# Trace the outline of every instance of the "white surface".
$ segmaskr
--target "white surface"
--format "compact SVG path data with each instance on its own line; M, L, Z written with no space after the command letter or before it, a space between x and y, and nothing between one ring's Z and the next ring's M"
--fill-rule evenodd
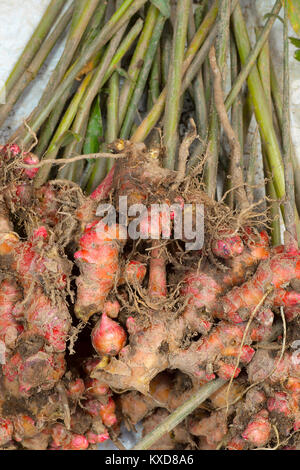
M0 89L8 76L11 70L21 54L26 44L37 26L49 3L49 0L0 0ZM27 117L38 102L44 88L62 52L62 40L59 45L49 56L47 61L42 67L35 81L33 81L12 111L8 119L3 127L0 131L0 144L4 142L8 137L20 124L25 117Z
M292 138L296 151L297 156L300 161L300 82L300 62L294 59L293 55L296 48L290 43L289 49L290 55L290 96L291 118L291 128ZM265 21L263 17L266 14L270 12L276 0L242 0L243 8L248 24L258 24L263 25ZM278 69L278 79L282 84L282 68L283 46L282 40L283 30L283 24L278 20L276 20L272 29L270 36L270 42L272 54L272 59L277 71ZM253 44L255 41L254 29L250 27L250 36ZM289 31L289 36L296 36L296 34L290 26ZM283 9L281 9L280 16L283 17Z

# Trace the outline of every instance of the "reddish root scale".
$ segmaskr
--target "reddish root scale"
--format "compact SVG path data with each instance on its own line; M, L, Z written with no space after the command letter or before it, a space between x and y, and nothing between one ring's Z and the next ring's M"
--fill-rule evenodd
M155 239L152 243L151 257L150 261L149 276L148 293L151 298L162 298L166 297L167 293L166 274L166 268L165 259L161 248L157 247L158 243Z
M31 238L26 242L19 242L12 246L10 250L14 250L14 259L11 266L17 274L24 290L28 291L32 285L32 284L39 283L40 276L49 271L48 263L52 262L52 272L56 272L55 283L55 288L63 290L66 286L66 272L69 271L67 262L60 257L58 253L52 253L51 258L47 256L48 242L48 232L45 226L39 226L34 232ZM43 258L40 253L43 248L45 255ZM35 249L39 246L39 250Z
M128 332L130 335L134 335L143 330L143 327L137 323L136 319L133 317L131 316L127 318L126 323L126 328Z
M140 221L140 238L148 240L157 240L161 238L168 239L171 235L171 220L174 219L174 213L169 209L169 205L165 203L165 207L160 207L158 211L154 207L145 210L145 212L141 214Z
M254 446L259 447L263 446L267 444L270 438L271 430L271 424L269 420L269 415L267 410L263 409L253 417L245 429L242 434L243 439L244 439Z
M227 419L225 411L218 411L216 412L212 412L210 416L203 418L199 420L195 419L192 420L189 426L189 432L196 436L202 436L206 437L208 445L215 445L219 443L227 433Z
M141 261L134 260L130 260L126 265L123 272L118 281L119 286L120 285L124 284L127 282L131 285L142 284L143 281L145 277L147 270L146 265L140 262Z
M106 403L102 403L100 400L90 399L85 401L84 406L89 415L93 417L93 418L97 418L101 417L102 423L103 421L104 426L109 427L114 426L117 422L117 418L115 413L116 407L114 400L110 396L106 401Z
M41 221L51 227L55 227L55 225L59 223L60 219L59 210L59 203L57 199L57 195L55 190L52 185L46 183L46 184L35 190L35 197L37 202L35 205L35 211Z
M227 294L221 298L219 304L215 306L213 313L216 317L229 319L231 321L237 323L247 320L252 311L262 300L267 291L272 287L273 291L268 298L268 303L277 306L289 307L300 303L300 294L294 291L287 291L282 288L290 283L293 279L300 279L300 263L299 252L296 257L294 253L286 252L273 254L269 260L262 261L253 277L239 287L235 287Z
M66 429L64 425L58 423L54 425L53 424L51 431L52 443L52 447L57 448L59 448L69 444L70 440L70 432Z
M111 318L117 318L121 307L118 301L116 300L112 301L106 301L106 302L103 308L103 314L104 314Z
M127 337L124 329L115 321L111 319L104 313L103 313L100 320L93 329L91 334L92 344L94 348L99 355L106 355L113 356L117 355L120 351L125 345Z
M40 433L31 438L25 439L22 440L21 444L25 449L32 450L47 450L49 444L50 438L49 432L46 430L47 431L43 431Z
M91 199L99 201L107 198L113 186L113 180L115 172L115 165L114 165L100 184L93 192L90 196Z
M228 259L230 268L229 272L219 273L217 277L215 272L191 272L186 275L184 279L184 286L181 290L182 295L189 297L189 302L183 316L195 329L204 335L209 331L212 325L206 315L202 313L197 315L197 309L201 309L205 308L207 312L215 314L215 310L220 311L223 299L221 296L226 288L231 287L242 282L245 276L245 271L256 264L261 260L269 257L268 238L264 232L260 233L259 238L256 234L256 245L245 239L245 247L240 254ZM238 322L244 321L238 315ZM222 318L226 319L228 317L224 314Z
M70 398L74 400L76 400L80 398L85 392L85 384L83 380L80 378L78 378L74 380L69 382L67 386L67 393Z
M274 314L271 309L267 308L264 308L260 310L259 311L255 318L256 318L256 322L257 321L264 326L268 327L272 325L274 320Z
M274 358L267 350L258 350L255 354L247 369L249 382L252 383L266 380L272 384L281 382L282 383L291 379L291 378L300 379L300 364L290 352L286 352L281 360L279 360L279 354Z
M15 281L10 279L6 279L1 282L0 287L0 341L2 341L6 347L13 348L19 335L23 332L24 328L23 325L19 324L16 320L14 313L15 306L17 302L21 301L21 293Z
M101 397L110 395L110 388L105 384L95 378L89 378L85 380L85 385L86 393L85 391L86 396L93 398L99 398Z
M35 420L31 417L27 415L22 414L18 414L18 415L12 418L14 430L13 437L15 441L20 442L24 439L31 438L35 436L40 430L37 426Z
M87 224L91 223L95 219L97 208L97 203L107 198L109 194L112 189L113 184L113 180L115 169L115 164L107 175L97 188L93 192L89 197L85 199L81 206L76 210L76 218L81 222L82 230L86 228Z
M13 425L11 421L11 420L4 418L0 417L0 446L2 446L6 444L12 439L13 433Z
M34 166L34 165L39 163L39 158L35 155L32 153L26 153L24 157L23 162L28 165L32 166L32 168L26 168L24 171L24 172L29 179L34 179L34 178L38 172L39 168Z
M282 413L286 416L289 416L292 412L292 411L289 404L289 398L287 394L283 392L275 392L273 397L269 398L267 402L267 407L269 411L269 412L273 412Z
M232 235L224 233L220 233L218 239L213 239L211 246L212 251L216 256L224 259L228 259L236 256L241 255L244 249L244 245L242 240L239 235ZM221 237L224 236L224 238Z
M186 351L179 352L172 362L173 367L177 366L181 371L191 372L200 379L212 380L215 377L206 373L204 377L203 376L207 363L211 364L216 366L218 375L227 378L233 374L236 362L235 358L240 357L240 361L246 364L251 361L255 351L247 343L249 340L241 347L241 343L244 335L245 325L240 326L232 325L226 322L221 322L218 326L214 328L208 336L202 338Z
M236 436L228 442L226 447L228 451L229 450L238 450L240 451L244 449L246 445L245 441L242 437Z
M84 362L83 366L83 370L85 374L90 375L95 368L99 363L101 360L101 358L89 358Z
M33 166L39 163L39 160L37 156L30 152L23 152L23 162L28 165L32 166L32 168L26 168L21 170L29 179L33 179L40 168ZM16 144L8 144L4 146L0 146L0 153L3 158L7 160L13 157L17 157L21 155L22 151L20 147Z
M25 318L26 318L28 325L28 330L45 338L55 352L61 352L66 350L66 343L71 325L71 319L67 308L65 304L61 303L60 307L57 305L53 305L49 298L43 294L42 289L37 289L34 298L31 302L26 310Z
M300 398L299 391L290 393L288 393L281 391L283 392L274 392L274 396L270 397L267 403L267 407L270 413L274 412L278 414L281 414L291 419L293 423L293 428L296 432L300 427L300 421L299 402Z
M300 306L299 306L295 305L297 306L293 306L285 307L284 310L285 317L288 323L296 319L300 314Z
M29 357L24 358L18 353L14 354L2 367L5 388L13 395L26 397L31 395L36 387L39 387L43 390L50 390L61 378L65 372L65 363L63 354L49 354L42 350Z
M66 277L69 270L69 263L51 249L51 254L48 258L47 252L48 246L48 232L44 226L41 226L33 232L32 238L25 243L13 238L9 246L9 251L13 256L11 262L11 269L15 271L17 278L23 289L26 302L23 306L23 315L22 314L22 309L15 304L14 314L20 318L23 316L27 323L27 330L30 330L32 334L43 336L54 351L60 352L65 350L67 337L71 324L71 318L67 308L63 300L54 302L44 293L41 287L41 277L50 273L55 273L52 286L62 293L62 297L66 286ZM43 251L45 255L39 254ZM51 265L51 271L48 270Z
M100 414L102 421L105 426L110 427L116 424L117 422L117 418L115 413L116 409L116 406L114 400L110 397L109 396L107 403L105 403L101 404L100 409Z
M222 290L221 286L210 276L203 273L191 273L186 276L184 286L180 293L189 299L188 304L183 313L182 317L192 329L206 335L210 330L213 324L205 314L196 312L199 309L203 309L203 307L209 307L210 304L215 302L217 295L221 294Z
M88 439L83 435L72 433L74 434L71 434L69 443L62 446L61 450L76 450L74 451L84 450L88 449L89 445Z
M110 439L110 437L107 431L103 433L99 434L97 434L91 431L88 431L86 435L87 441L88 439L89 444L97 444L105 442L105 441Z
M238 377L241 371L241 368L237 367L236 366L232 364L228 364L223 361L219 360L221 361L218 361L218 368L217 373L219 377L225 380L230 380L232 376L234 378Z
M124 230L120 227L116 225L108 226L102 222L96 222L88 224L79 242L80 248L74 255L81 272L80 276L76 279L77 287L77 296L75 308L75 312L78 318L87 321L94 313L102 311L108 294L113 287L117 278L119 267L119 254L122 244L126 237Z

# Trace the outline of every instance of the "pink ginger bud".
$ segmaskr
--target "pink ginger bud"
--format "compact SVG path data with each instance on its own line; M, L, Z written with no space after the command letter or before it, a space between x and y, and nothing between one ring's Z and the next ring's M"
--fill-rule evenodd
M28 178L33 179L37 173L39 169L40 168L35 167L34 165L40 162L37 156L32 153L26 153L26 154L23 159L24 163L33 167L31 168L27 168L25 169L25 173Z
M258 447L266 445L269 440L271 431L271 425L268 419L268 410L262 410L255 415L248 425L244 431L242 435L243 438L248 441L255 446Z
M116 405L115 404L114 400L110 397L107 402L106 404L101 404L100 409L100 414L102 421L105 426L110 427L117 423L117 418L115 414Z
M106 314L102 314L101 318L96 325L92 331L91 336L93 346L99 355L108 355L113 356L117 355L124 346L126 342L126 334L123 328L116 322L110 319Z

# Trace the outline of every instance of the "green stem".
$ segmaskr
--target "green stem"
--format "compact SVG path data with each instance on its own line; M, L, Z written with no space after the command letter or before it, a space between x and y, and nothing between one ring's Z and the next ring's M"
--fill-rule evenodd
M268 162L265 154L263 155L264 165L264 169L265 175L267 179L266 187L266 191L268 196L271 200L270 205L270 216L272 220L272 232L271 230L272 245L275 246L281 245L281 240L280 217L280 205L277 200L277 196L275 188L272 179L272 175L269 169Z
M197 129L200 139L196 143L193 149L187 164L189 168L194 167L199 162L199 158L203 155L204 150L206 146L208 126L208 117L207 106L204 83L203 80L203 67L201 67L195 79L191 88L195 106L195 117ZM199 28L206 10L207 5L207 1L205 1L196 9L194 22L190 18L189 31L189 35L192 36L195 28Z
M162 81L164 87L167 83L168 77L170 60L172 47L172 41L171 36L168 31L164 31L162 38L161 44L162 52Z
M264 172L267 179L266 190L267 195L271 200L270 205L270 213L272 221L272 230L271 234L272 238L272 244L276 246L281 244L280 217L280 205L277 199L276 193L273 182L266 155L266 150L262 142L262 152L263 156ZM272 113L271 83L270 80L270 52L268 40L264 45L259 55L257 63L258 69L268 104L270 113ZM256 31L257 36L260 31Z
M51 0L51 1L36 29L26 46L5 83L5 90L7 97L16 83L25 72L46 37L61 11L65 3L65 0Z
M158 98L160 93L160 76L161 78L160 68L161 60L160 47L158 46L153 62L153 64L151 70L149 82L148 103L148 109L151 109L154 104Z
M143 65L137 80L136 86L129 105L120 133L120 137L126 139L129 137L132 126L138 105L144 90L151 68L159 42L161 35L166 19L163 15L159 13L156 24L153 30L152 36L145 56Z
M254 132L250 147L249 156L246 179L247 184L246 189L248 199L250 204L253 204L254 200L254 187L255 183L256 163L258 159L258 146L259 130L257 126ZM266 170L266 165L265 168Z
M128 70L128 79L124 83L121 90L120 94L119 103L119 126L121 126L125 117L126 112L134 90L139 73L143 63L144 59L152 34L157 18L158 12L154 5L150 5L145 21L143 30L141 34L138 42L132 57Z
M241 97L239 93L233 104L231 114L231 118L232 126L237 136L238 134L241 149L243 149L243 121ZM226 202L233 210L234 206L234 191L231 190L234 185L233 177L234 171L234 160L231 155L229 159L228 173L225 184L225 190L228 194L226 200ZM230 40L230 52L231 74L231 82L232 84L238 75L238 55L233 35L231 35Z
M295 215L294 208L295 200L293 167L291 159L290 132L290 89L289 66L289 49L288 26L289 19L288 18L288 7L287 0L284 0L284 29L283 38L284 46L283 69L283 99L282 132L283 154L283 159L286 193L286 197L284 202L285 216L285 224L286 230L297 242L297 233L295 223Z
M123 25L123 26L112 39L99 65L95 71L91 82L80 104L72 129L75 133L80 132L88 118L93 101L101 88L112 74L127 51L128 51L138 35L141 31L143 22L140 18L131 29L119 46L119 44L127 26L127 24ZM66 150L65 155L67 158L72 157L77 145L74 141ZM79 168L78 162L73 164L69 173L73 175L75 168Z
M143 22L140 18L131 29L118 49L118 46L126 28L126 24L122 27L111 41L110 45L105 53L101 62L95 72L91 74L92 79L90 84L85 91L84 95L80 103L78 112L72 128L73 132L78 133L82 130L89 114L92 103L99 90L109 78L124 55L128 50L140 32L141 31ZM67 157L71 157L78 143L74 142L68 147L66 154ZM50 171L49 167L45 165L41 170L46 176L46 170Z
M184 51L187 38L187 30L191 4L191 0L187 0L184 2L177 2L177 6L175 26L172 48L171 60L168 78L168 84L166 98L165 112L163 129L164 131L164 143L166 151L166 155L164 159L164 166L170 169L174 169L175 163L178 139L177 129L180 117L180 103L182 76L182 69L184 58Z
M218 116L215 104L212 102L211 120L210 118L209 131L208 148L207 152L208 158L204 173L204 178L207 194L214 200L216 193L218 168L219 152L220 128ZM230 18L230 0L223 0L220 7L218 15L217 37L216 52L217 61L219 68L223 73L222 80L223 88L225 83L226 55L228 46Z
M102 83L101 81L101 86L103 86L117 68L118 68L119 64L124 56L128 51L141 31L143 26L143 22L140 17L132 27L122 42L116 53L113 58L105 74Z
M281 8L281 0L276 0L270 16L262 30L260 35L252 51L248 37L246 38L247 31L243 31L245 27L245 23L241 11L240 6L235 10L234 21L236 33L235 34L240 36L240 40L236 39L240 44L239 48L243 47L244 51L242 61L243 67L240 73L232 87L230 92L226 98L225 103L227 110L229 110L247 78L255 64L259 54L268 37L272 27ZM237 25L238 18L242 21L241 25ZM240 43L245 43L242 47Z
M30 64L19 79L15 83L6 99L6 103L0 106L0 126L4 123L9 113L25 89L35 78L38 72L61 35L63 34L72 16L74 6L73 2L66 12L59 19L55 25L52 32L45 40Z
M283 115L282 108L283 110L282 95L282 91L280 88L272 61L270 57L271 83L272 97L273 97L276 113L280 127L282 128L283 122ZM294 171L295 187L295 191L296 203L298 211L300 211L300 165L297 158L296 154L295 149L291 141L291 154Z
M133 15L145 4L147 0L135 0L133 5L129 6L134 0L124 0L121 6L104 26L99 34L92 43L86 52L86 53L79 57L70 71L66 75L63 80L56 89L52 96L38 116L34 116L34 119L30 120L30 126L33 131L37 132L45 121L54 107L61 98L65 92L73 82L77 75L81 70L89 61L100 48L104 46L121 27L130 20ZM27 132L23 139L24 145L28 145L32 138L29 132Z
M106 142L110 143L116 140L118 136L119 125L118 121L119 115L119 107L118 109L119 101L119 76L117 72L114 72L109 81L109 96L107 102L107 119L106 138ZM107 170L109 171L115 162L113 159L108 159L107 164Z
M90 154L99 152L100 144L100 139L102 139L104 135L102 117L100 103L100 95L98 95L93 104L89 118L85 142L84 141L83 154ZM92 173L95 161L89 160L84 171L80 181L80 187L84 190L89 180Z
M49 117L43 126L40 132L37 146L34 151L36 155L41 159L49 144L52 135L53 135L66 104L71 94L71 86L66 92L63 98L58 103L54 110L51 113Z
M195 108L195 114L197 127L199 135L203 142L198 143L201 145L201 150L204 145L203 145L207 138L208 117L207 112L207 104L205 94L203 78L203 72L201 68L194 81L193 85ZM204 12L206 7L207 1L204 1L197 9L195 13L195 25L198 29L203 19Z
M213 5L205 17L188 48L185 55L185 59L182 68L182 76L185 74L197 53L198 61L199 66L189 83L187 83L187 87L194 78L200 67L208 54L208 51L216 36L216 27L211 31L212 27L217 15L218 10L217 5L217 1L215 1ZM153 107L131 137L131 140L135 142L143 142L151 130L156 124L163 113L167 92L167 88L165 87ZM200 52L196 53L201 46ZM208 35L207 39L204 38Z
M179 424L213 393L223 386L227 382L224 380L219 378L200 387L199 391L173 412L161 423L130 450L147 450L165 434L171 431Z
M107 6L107 2L101 2L96 9L94 14L91 19L89 24L86 29L83 36L78 48L78 53L79 55L87 49L99 33L103 22L105 13Z
M44 154L43 159L51 159L56 158L57 154L59 150L60 146L58 142L62 135L69 129L72 122L75 116L80 102L84 94L86 89L92 78L92 72L85 77L85 78L78 90L74 96L50 143L49 147L46 153ZM34 181L35 187L38 187L45 183L48 177L49 173L51 169L51 164L44 164L39 170L36 176Z
M117 139L118 133L118 109L119 87L119 76L117 72L114 72L109 81L109 94L107 102L107 120L106 139L105 139L107 143L111 143Z
M284 177L282 161L280 149L275 131L273 125L272 118L261 82L258 70L255 64L248 76L248 86L252 101L257 122L260 128L261 135L265 144L269 166L274 176L274 185L279 198L283 197L285 193L284 186ZM250 44L248 36L247 29L239 4L232 15L233 23L233 27L240 58L243 65L245 64L250 52ZM228 110L228 103L226 100L226 106Z
M104 178L107 172L107 163L105 158L102 158L97 160L93 166L90 177L86 186L86 191L85 191L87 195L91 194L101 182ZM107 146L103 143L100 147L100 152L105 151Z

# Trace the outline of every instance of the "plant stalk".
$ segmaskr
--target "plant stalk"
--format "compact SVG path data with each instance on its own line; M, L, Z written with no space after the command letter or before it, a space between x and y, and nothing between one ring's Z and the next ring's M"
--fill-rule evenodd
M145 4L147 0L135 0L132 5L133 0L124 0L121 6L104 26L101 31L84 54L79 57L70 70L56 89L53 95L45 105L42 111L29 122L30 126L34 133L38 131L60 99L68 88L73 82L81 70L90 60L99 49L104 46L121 27ZM24 145L28 145L32 138L30 133L27 131L23 139Z
M191 0L187 0L184 2L177 2L176 18L174 32L172 48L171 60L168 77L168 85L167 89L165 111L163 128L164 132L164 143L166 151L166 155L164 161L164 166L170 169L174 169L175 165L176 155L178 140L178 135L177 130L180 117L180 95L182 76L182 69L184 58L184 53L187 36L188 23L191 5Z
M201 387L198 392L194 395L182 405L173 412L161 423L130 450L147 450L165 434L175 428L179 424L190 414L202 403L211 395L225 384L227 382L224 380L219 378L215 380L202 386Z
M166 19L163 15L159 13L158 15L156 24L153 30L152 36L144 59L144 62L137 80L136 86L130 101L128 108L120 133L120 137L126 139L129 137L132 126L138 105L146 85L146 84L151 68L157 49L160 39L161 35Z
M124 83L121 90L120 94L119 103L119 126L121 126L125 117L129 103L135 87L137 79L141 69L144 59L152 34L157 18L158 12L157 8L154 7L154 5L150 5L145 21L143 30L141 34L138 42L132 57L128 70L128 79Z

